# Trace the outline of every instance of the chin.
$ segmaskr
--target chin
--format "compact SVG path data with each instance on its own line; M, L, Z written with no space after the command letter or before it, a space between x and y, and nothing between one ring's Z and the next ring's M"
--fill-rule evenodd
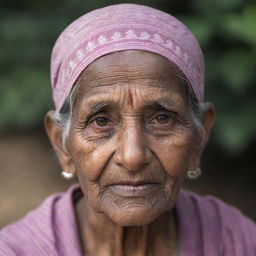
M148 207L145 205L130 205L128 206L124 206L120 208L115 208L115 210L113 211L108 212L108 211L103 213L108 216L115 224L122 226L142 226L147 225L153 222L162 214L167 210L164 206L158 209L153 209L152 207Z
M147 225L153 222L161 215L172 207L171 195L172 193L167 194L163 192L164 191L158 187L160 186L151 186L150 189L147 188L136 191L132 190L132 193L129 189L128 192L122 188L117 187L116 190L112 189L107 190L103 195L100 200L100 204L97 204L97 210L102 213L106 216L113 222L118 225L123 226L140 226Z

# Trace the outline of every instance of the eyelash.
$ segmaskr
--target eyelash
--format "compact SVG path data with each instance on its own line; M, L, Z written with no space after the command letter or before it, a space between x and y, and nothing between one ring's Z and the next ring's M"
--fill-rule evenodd
M106 113L108 112L99 112L95 114L88 118L85 126L95 123L98 118L103 118L107 119L107 124L102 126L98 125L96 126L98 127L94 127L102 130L106 130L108 125L110 124L108 123L112 121L106 116Z
M99 112L87 118L87 119L84 123L84 125L85 127L90 124L94 123L98 118L106 118L108 123L105 125L97 125L97 127L101 127L101 129L105 129L103 128L109 125L107 124L112 121L107 117L106 116L106 112ZM162 110L162 111L158 113L151 118L148 119L150 123L153 123L156 118L162 115L163 116L165 116L175 122L179 121L178 120L177 115L177 113L172 111L166 110ZM162 122L164 123L158 122L155 124L159 125L165 125L171 120L167 120L167 122Z
M152 117L145 118L144 121L148 122L159 127L165 128L164 126L168 126L170 120L173 122L173 126L175 126L180 123L184 123L187 121L182 121L183 119L179 116L177 112L169 110L163 109L159 109L156 114ZM100 111L89 116L84 120L78 123L78 128L79 130L83 130L89 125L93 124L93 122L95 122L97 118L102 117L108 119L108 123L105 125L101 126L96 124L94 128L99 130L102 132L109 130L112 127L109 127L109 122L115 123L108 117L108 111ZM166 123L164 122L162 123L155 121L157 117L161 116L162 115L168 116L166 117L169 118Z
M152 118L149 120L153 120L162 115L164 116L164 115L171 119L176 120L177 118L177 113L170 111L165 111L167 110L163 111L162 111L158 113Z

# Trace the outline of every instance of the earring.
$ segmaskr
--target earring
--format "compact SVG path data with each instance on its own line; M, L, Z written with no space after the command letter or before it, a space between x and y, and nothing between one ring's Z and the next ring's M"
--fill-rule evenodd
M61 175L64 179L69 180L73 179L74 178L74 174L68 172L62 171Z
M197 170L191 171L192 170L187 171L187 177L192 180L197 179L201 174L201 169L199 168L195 169Z

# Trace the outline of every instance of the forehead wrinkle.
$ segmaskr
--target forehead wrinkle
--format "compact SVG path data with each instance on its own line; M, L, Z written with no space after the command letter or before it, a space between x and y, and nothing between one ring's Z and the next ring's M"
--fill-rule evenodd
M94 86L90 87L90 85L88 90L88 85L85 85L84 93L86 98L103 93L117 90L121 90L124 88L135 89L133 90L147 89L144 91L148 92L152 90L151 89L155 90L159 90L160 93L169 92L171 91L177 93L181 93L175 88L171 88L173 87L166 86L166 83L161 83L159 79L152 80L146 81L143 83L136 81L136 84L131 83L134 81L130 80L126 80L125 83L121 82L115 82L107 84L101 84Z
M119 85L112 87L104 86L91 88L89 92L85 93L82 101L82 105L89 107L93 111L103 107L104 106L112 104L115 102L118 106L122 101L126 105L134 105L134 96L139 99L139 102L143 101L146 105L148 101L149 102L154 102L158 101L161 106L169 107L177 104L180 100L184 101L179 92L174 88L163 86L161 87L157 86L147 85L141 85L137 86L129 83L125 85ZM89 105L94 104L94 107ZM137 95L143 96L141 97ZM118 99L114 98L118 97ZM134 91L134 93L131 92Z
M113 78L120 78L124 79L137 78L146 78L155 76L159 76L160 72L164 76L170 73L165 71L161 71L159 63L152 63L152 61L149 64L147 61L139 63L139 68L134 66L134 59L129 60L127 57L117 58L112 54L102 57L91 64L85 69L84 73L84 77L90 77L90 75L97 78L97 80L108 78L112 79ZM87 79L88 82L94 80L94 79ZM152 67L156 67L153 70ZM149 70L150 66L152 68ZM137 58L136 61L137 63Z
M90 78L90 76L82 76L84 77L83 81L88 84L90 82L90 86L96 87L101 86L109 86L117 84L123 85L124 84L129 84L129 83L134 81L138 81L143 82L141 81L145 80L147 81L142 83L147 84L148 84L147 80L155 80L151 71L150 75L149 73L145 73L145 69L139 70L132 68L134 69L122 70L122 68L116 71L116 67L112 70L108 68L107 72L99 71L100 72L91 71L92 74L97 73L92 77L94 78ZM158 72L155 76L159 75L159 73ZM151 84L150 81L149 84Z
M173 72L169 72L161 70L153 70L147 71L147 67L143 68L143 65L138 68L130 67L126 65L122 66L118 65L118 70L116 65L112 66L111 64L108 64L106 72L99 67L95 63L95 67L89 69L84 72L82 76L83 80L86 84L90 83L89 87L110 86L116 84L129 84L130 82L137 81L144 84L149 85L153 87L161 87L161 81L171 81L175 83L179 82Z
M164 88L167 86L163 85L167 82L165 80L160 78L158 79L149 79L145 77L140 77L136 76L132 77L117 77L112 76L113 79L110 79L107 77L96 79L90 81L86 81L85 86L87 88L83 89L88 92L88 90L92 90L92 91L96 90L101 90L101 88L108 87L123 86L140 87ZM114 79L116 80L114 82L113 78Z
M173 107L178 107L180 104L171 100L167 97L162 97L164 96L153 98L147 98L142 101L137 101L138 105L126 104L127 100L127 98L124 93L123 96L115 99L116 98L111 96L111 97L107 99L96 97L91 98L93 99L89 99L84 106L85 108L89 108L89 110L95 112L100 110L106 107L110 107L115 109L119 109L120 105L123 105L128 108L131 105L132 109L136 109L136 105L137 105L138 110L140 110L144 108L157 106L165 109L169 109Z

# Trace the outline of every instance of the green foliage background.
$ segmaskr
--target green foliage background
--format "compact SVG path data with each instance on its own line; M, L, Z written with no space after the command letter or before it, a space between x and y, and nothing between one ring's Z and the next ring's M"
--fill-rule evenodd
M206 99L214 103L217 111L217 119L213 133L213 139L216 144L227 152L236 154L243 151L256 141L256 85L256 1L230 0L149 0L147 1L127 1L135 3L148 5L168 12L176 16L189 27L199 40L205 53L206 65ZM122 1L104 0L46 0L42 1L24 0L0 1L0 132L6 132L16 130L26 130L42 125L43 116L48 109L52 108L49 75L49 66L51 50L59 33L74 19L91 10L111 4L122 3Z

